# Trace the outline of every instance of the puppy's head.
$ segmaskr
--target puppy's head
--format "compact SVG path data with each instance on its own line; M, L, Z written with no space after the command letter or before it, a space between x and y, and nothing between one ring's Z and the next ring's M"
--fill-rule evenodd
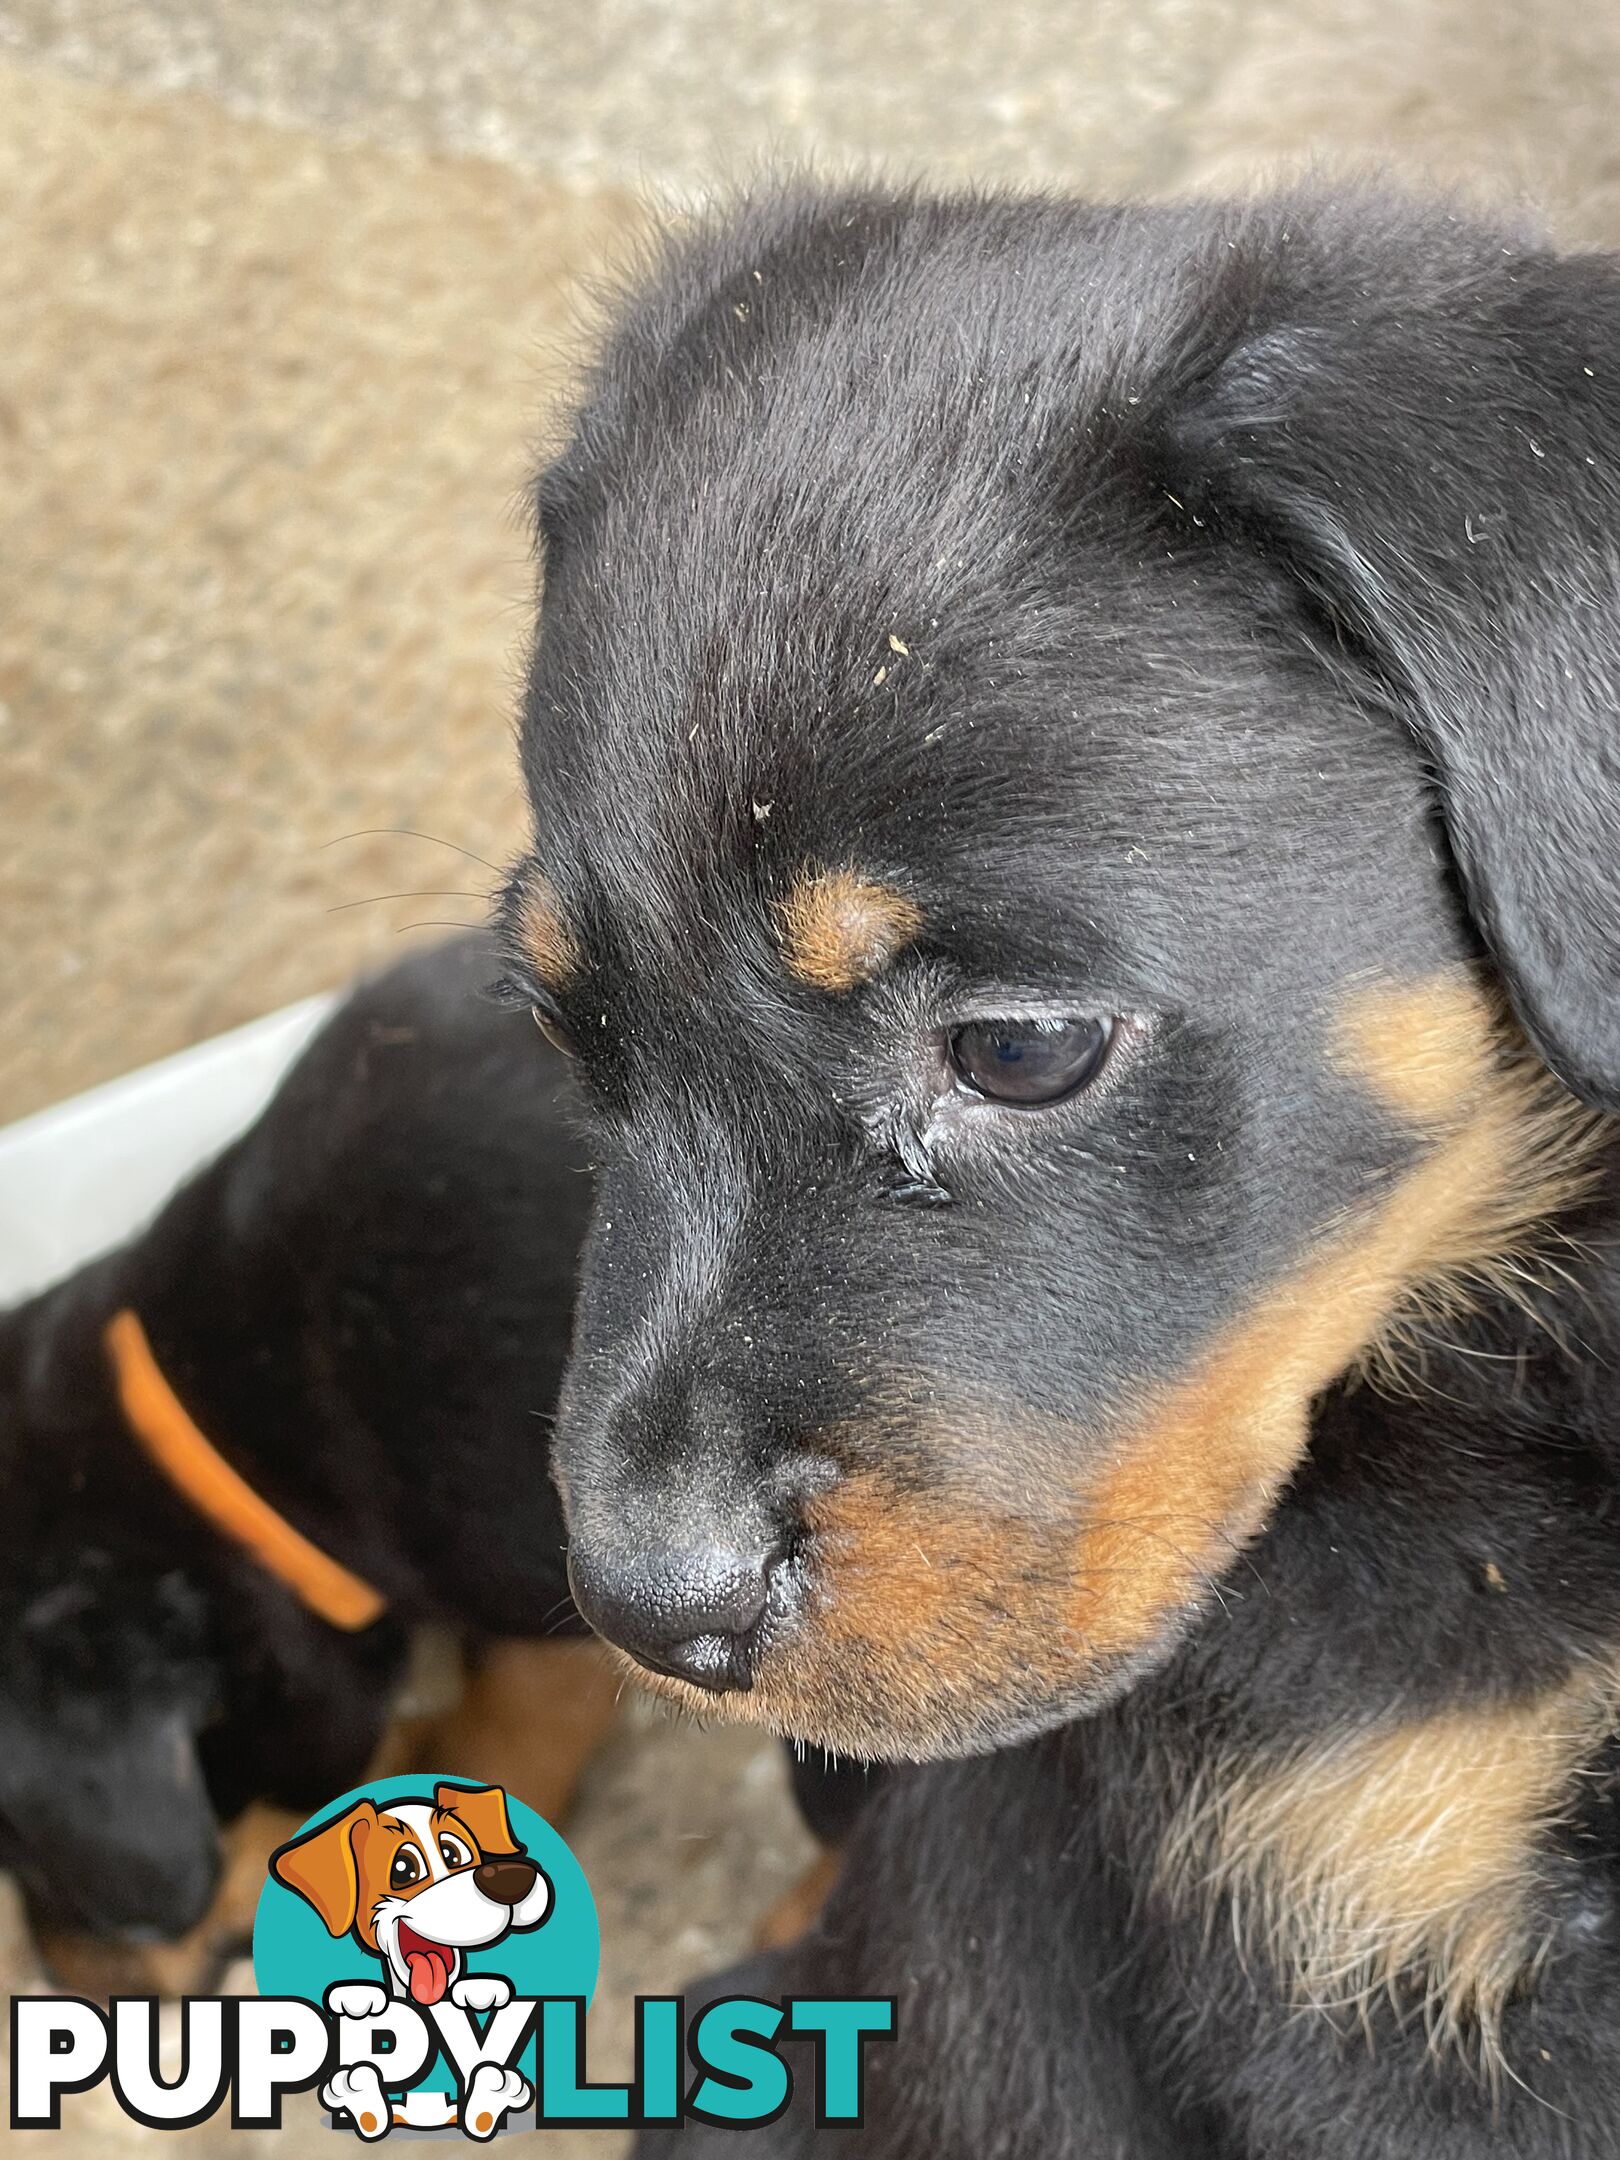
M431 1800L401 1799L380 1810L369 1798L278 1849L271 1862L273 1876L311 1905L334 1937L349 1933L391 1967L401 1991L425 2006L438 2001L460 1972L465 1950L490 1945L514 1927L538 1926L550 1907L550 1880L523 1851L512 1833L504 1794L499 1788L438 1785Z
M57 1940L89 1936L124 1945L177 1937L201 1919L218 1873L218 1823L196 1748L197 1732L215 1712L219 1680L208 1640L204 1602L180 1575L125 1573L105 1554L90 1549L62 1567L13 1585L14 1599L4 1617L8 1653L0 1689L0 1864L18 1875L35 1930L49 1953Z
M837 1750L915 1757L996 1745L1095 1705L1165 1654L1281 1498L1306 1444L1311 1401L1409 1315L1520 1249L1578 1189L1601 1106L1620 1103L1614 748L1620 381L1606 380L1616 281L1452 221L1362 201L1124 214L1056 204L843 199L754 210L672 255L624 311L568 448L540 487L546 594L524 725L537 840L506 896L507 944L543 1025L569 1041L596 1111L603 1176L557 1453L583 1610L686 1700L761 1718Z
M305 1813L361 1777L383 1729L404 1657L404 1632L392 1616L355 1635L338 1632L209 1526L148 1462L123 1423L102 1345L106 1262L0 1316L0 1807L0 1865L18 1875L34 1930L56 1973L93 1992L164 1987L172 1974L195 1969L205 1984L219 1950L236 1947L237 1916L209 1903L221 1872L220 1832L258 1801ZM161 1949L183 1941L196 1951L195 1967Z

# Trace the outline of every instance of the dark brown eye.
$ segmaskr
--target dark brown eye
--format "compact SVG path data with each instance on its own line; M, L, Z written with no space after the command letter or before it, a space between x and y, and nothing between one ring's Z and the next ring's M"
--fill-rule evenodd
M396 1853L391 1865L389 1879L391 1888L398 1890L411 1886L422 1878L424 1871L420 1855L412 1845L402 1845Z
M979 1021L956 1028L949 1037L949 1059L959 1079L976 1093L1005 1104L1034 1107L1055 1103L1075 1093L1096 1076L1106 1055L1112 1024L1102 1019Z
M576 1053L576 1047L572 1038L564 1028L541 1007L531 1008L536 1024L548 1042L564 1056L573 1057Z

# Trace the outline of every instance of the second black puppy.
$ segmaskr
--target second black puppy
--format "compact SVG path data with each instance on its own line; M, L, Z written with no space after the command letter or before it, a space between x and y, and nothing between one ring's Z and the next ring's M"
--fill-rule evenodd
M435 1622L493 1644L470 1693L494 1717L518 1654L495 1639L548 1637L573 1626L549 1464L550 1415L566 1347L589 1181L562 1068L525 1017L481 995L496 965L484 942L465 938L410 960L360 989L324 1027L251 1131L197 1175L131 1244L0 1319L0 1634L0 1863L14 1870L57 1963L91 1985L120 1972L104 1946L179 1937L210 1905L222 1825L265 1800L301 1815L356 1781L373 1761L404 1666L408 1628ZM582 1643L523 1673L533 1791L488 1725L464 1742L484 1759L434 1765L502 1778L542 1807L557 1808L609 1714L611 1689ZM188 1959L156 1969L182 1985L205 1971ZM246 1898L263 1883L261 1851L242 1870Z

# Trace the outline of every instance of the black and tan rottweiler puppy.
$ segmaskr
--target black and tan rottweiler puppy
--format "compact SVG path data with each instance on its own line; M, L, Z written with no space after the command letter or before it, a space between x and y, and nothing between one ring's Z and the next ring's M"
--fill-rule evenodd
M1157 209L860 193L763 201L670 248L624 305L538 501L545 590L523 732L537 837L506 898L506 944L541 1020L573 1049L606 1164L557 1442L579 1604L678 1701L901 1764L865 1810L821 1928L755 1985L899 1997L899 2039L873 2055L863 2153L968 2160L1051 2155L1426 2160L1620 2151L1620 1872L1612 1807L1620 1681L1620 1187L1612 1113L1620 1095L1620 268L1466 216L1355 193ZM791 2113L747 2149L798 2153L814 2133Z
M203 1987L262 1889L269 1850L304 1815L375 1768L411 1767L386 1731L412 1628L438 1626L473 1646L466 1695L433 1735L433 1767L502 1779L546 1812L557 1812L610 1714L613 1685L571 1614L548 1454L549 1417L568 1342L575 1262L590 1190L566 1072L526 1019L480 995L499 964L484 939L459 939L364 985L324 1026L251 1130L196 1176L130 1245L0 1319L0 1864L15 1870L52 1963L83 1987ZM242 1831L218 1905L221 1825Z

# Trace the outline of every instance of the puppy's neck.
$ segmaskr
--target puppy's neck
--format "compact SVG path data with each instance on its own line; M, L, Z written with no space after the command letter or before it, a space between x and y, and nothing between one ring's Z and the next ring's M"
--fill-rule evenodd
M288 1281L262 1281L245 1264L230 1234L224 1193L229 1155L184 1187L140 1238L0 1317L0 1389L16 1478L43 1496L71 1488L89 1539L98 1514L117 1522L146 1519L155 1507L174 1515L177 1527L190 1513L130 1430L107 1342L108 1323L124 1308L136 1316L164 1383L208 1442L275 1507L296 1506L314 1525L340 1513L349 1536L365 1531L368 1510L364 1477L358 1495L341 1493L334 1484L330 1426L307 1415L309 1380L302 1367L298 1307ZM360 1467L371 1457L371 1436L365 1434Z
M1420 1424L1442 1404L1473 1425L1509 1420L1517 1432L1565 1430L1571 1440L1620 1455L1620 1392L1606 1380L1620 1362L1620 1118L1595 1124L1580 1163L1583 1196L1483 1266L1477 1274L1443 1283L1432 1299L1419 1293L1360 1369L1380 1397L1410 1401Z
M1505 2067L1504 2020L1554 1952L1575 1944L1620 1887L1620 1856L1598 1816L1620 1711L1620 1174L1611 1153L1589 1195L1535 1274L1495 1285L1410 1345L1399 1373L1376 1369L1339 1384L1318 1406L1312 1449L1269 1531L1232 1576L1190 1650L1141 1702L1142 1728L1168 1744L1173 1790L1149 1866L1160 1893L1232 1930L1287 2004L1352 2027L1389 2014L1423 2021L1435 2046L1458 2046L1490 2077Z

